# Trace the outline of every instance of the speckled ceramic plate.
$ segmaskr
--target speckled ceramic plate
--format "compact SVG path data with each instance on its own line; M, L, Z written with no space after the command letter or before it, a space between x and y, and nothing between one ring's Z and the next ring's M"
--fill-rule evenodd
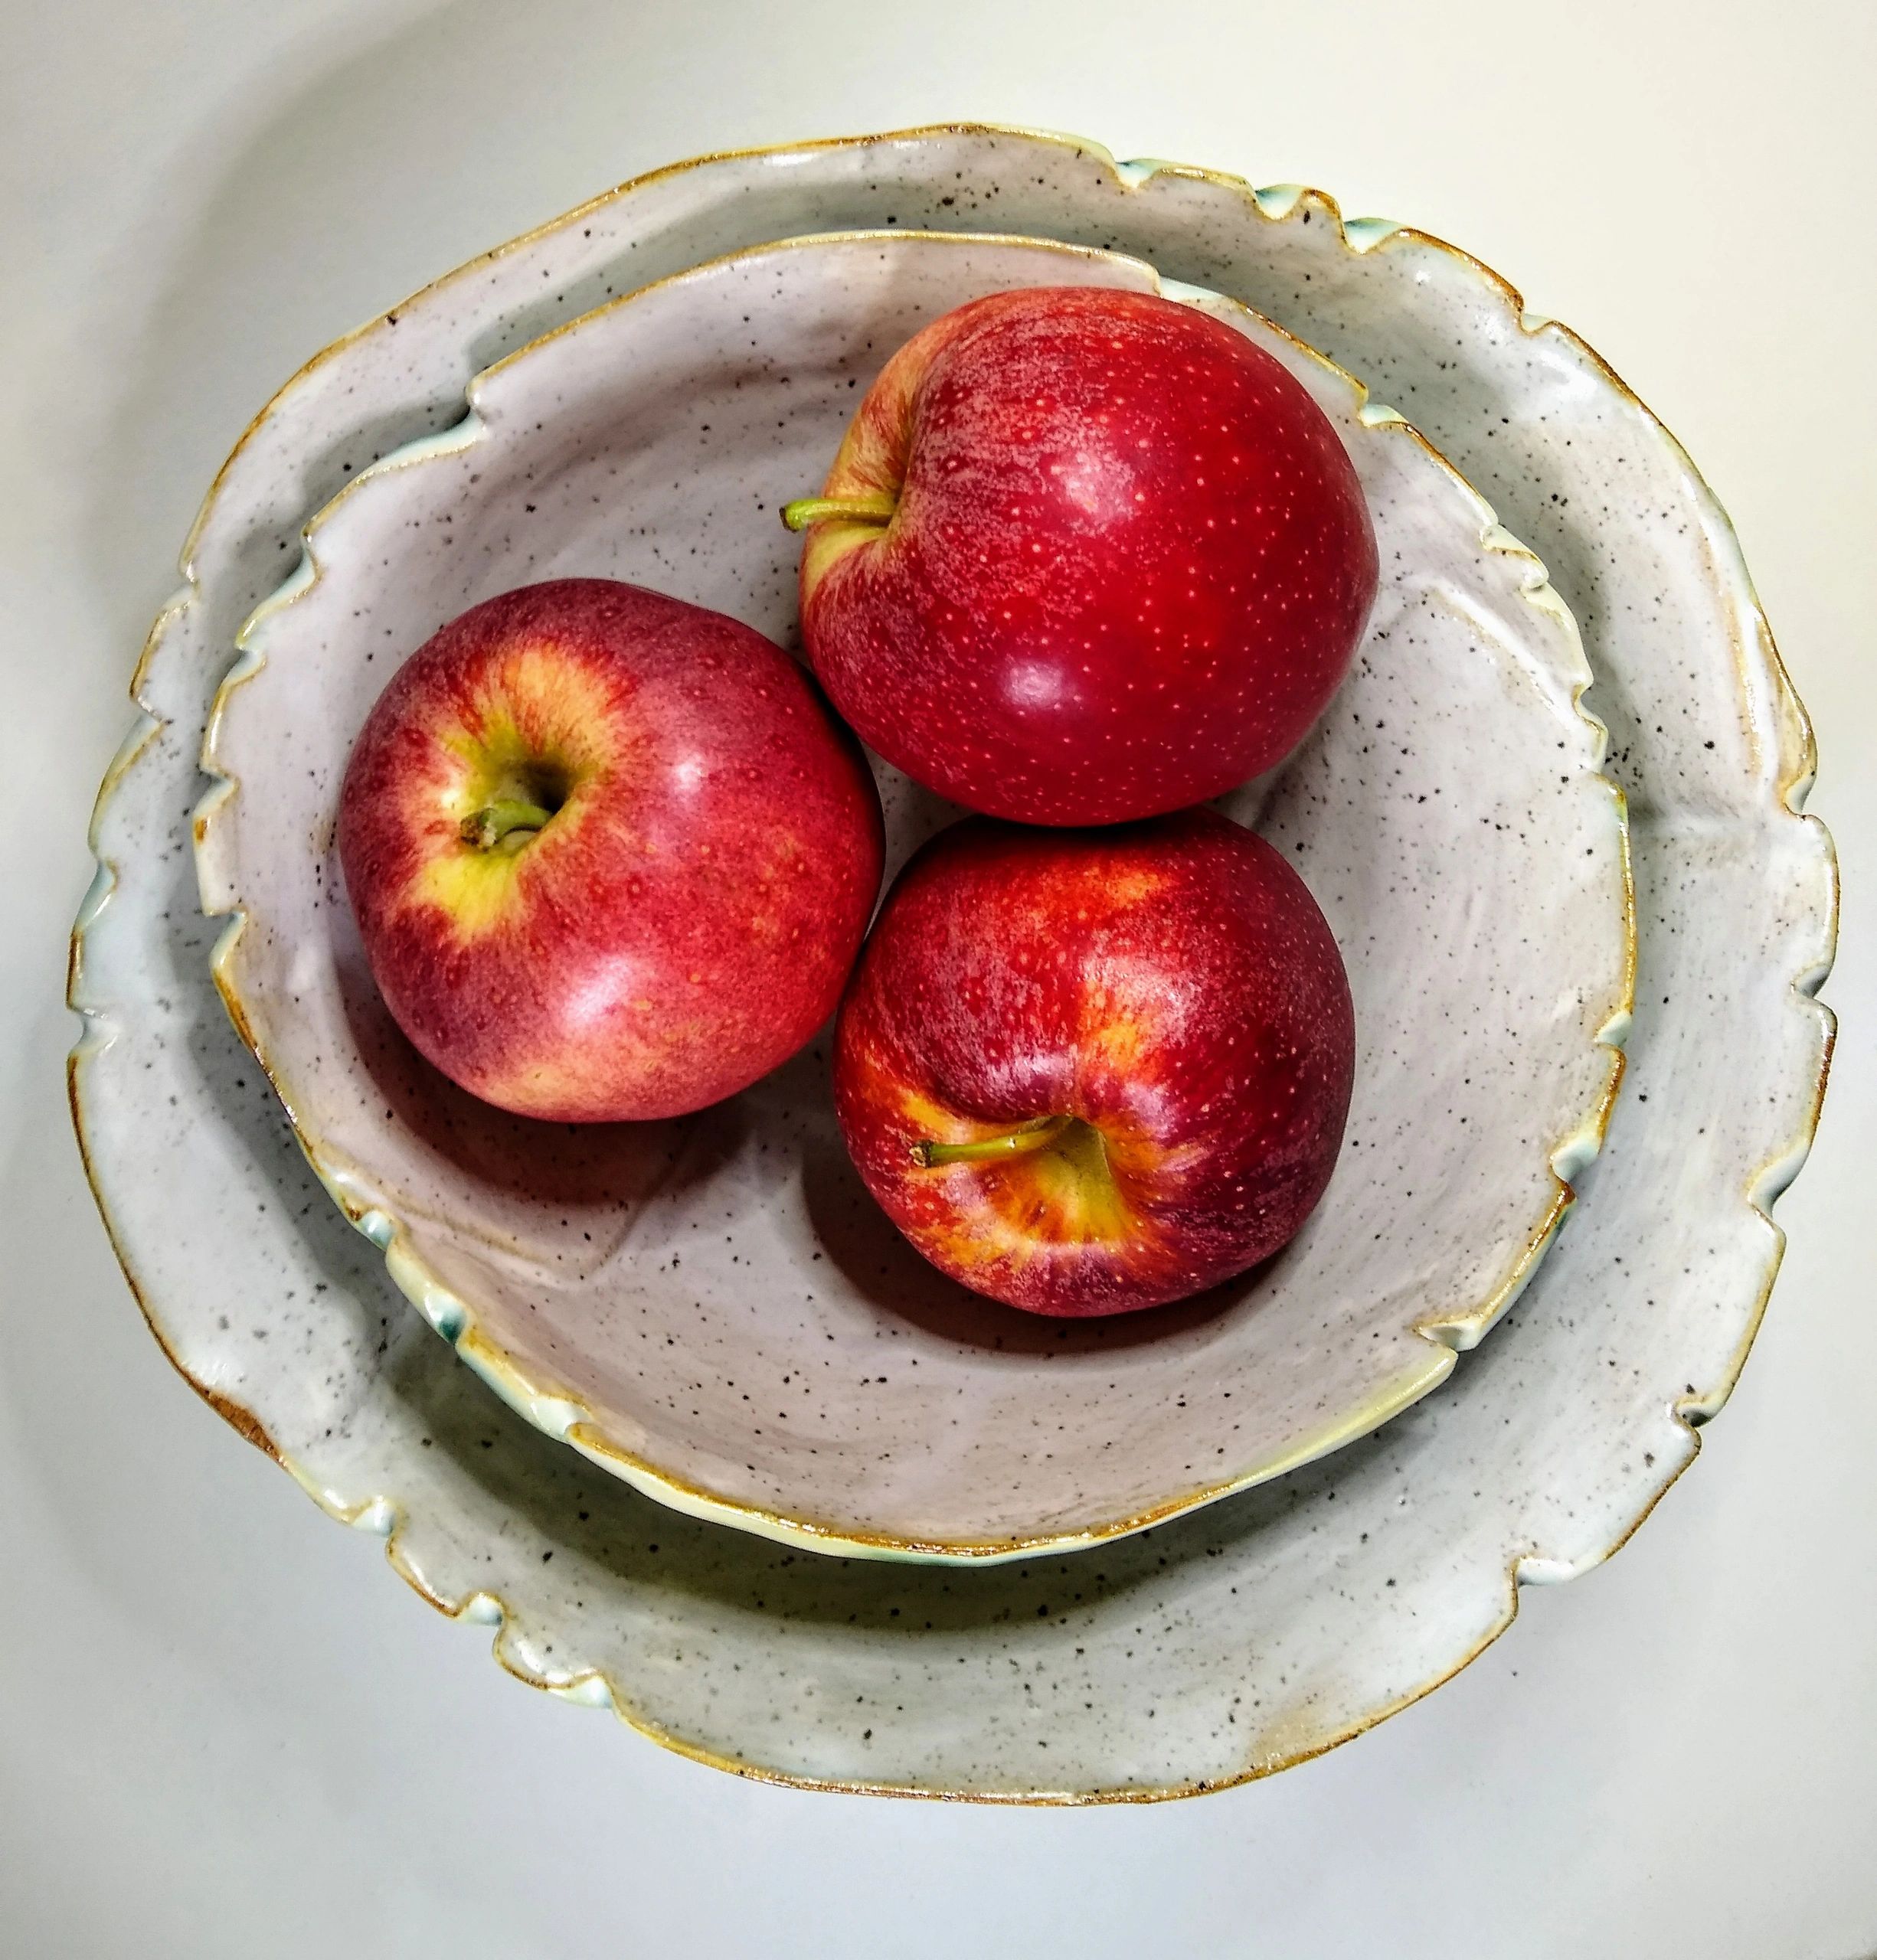
M165 1350L227 1420L285 1465L332 1515L384 1536L395 1570L443 1610L491 1626L505 1667L706 1761L806 1785L1038 1801L1154 1798L1264 1775L1355 1735L1451 1675L1511 1622L1519 1582L1566 1579L1613 1551L1686 1465L1738 1374L1777 1266L1781 1239L1765 1210L1803 1163L1823 1083L1830 1018L1813 999L1833 948L1834 884L1829 838L1796 811L1810 777L1811 747L1721 509L1673 439L1578 339L1525 315L1517 294L1461 253L1412 230L1341 218L1326 197L1153 165L1117 167L1095 145L981 128L950 128L687 165L635 183L444 280L322 357L285 389L230 459L188 546L185 586L159 621L134 682L143 716L106 779L93 835L102 868L80 920L71 996L86 1024L71 1077L91 1178L134 1288ZM1007 228L1130 249L1298 328L1413 415L1543 557L1582 625L1633 822L1641 982L1624 1096L1575 1217L1516 1308L1435 1396L1316 1466L1092 1552L960 1571L817 1558L672 1514L549 1441L500 1404L386 1289L378 1256L328 1204L211 986L185 831L206 712L243 619L276 585L303 519L374 457L458 417L468 379L495 357L608 296L762 238L888 220Z
M1361 475L1385 569L1370 629L1336 702L1282 776L1223 805L1262 828L1309 878L1344 948L1359 1030L1357 1080L1343 1154L1325 1200L1280 1258L1176 1311L1045 1327L969 1293L911 1254L862 1192L839 1141L821 1045L731 1102L680 1122L569 1129L479 1106L417 1057L382 1010L340 890L332 829L347 758L365 716L401 661L466 606L541 576L608 574L663 588L794 642L796 547L775 515L793 489L819 483L856 401L891 353L928 321L986 292L1053 283L1159 289L1141 261L1051 243L903 231L797 240L728 257L615 302L502 361L471 384L467 419L361 474L308 528L302 565L255 616L211 721L197 836L204 910L236 916L214 959L215 976L329 1190L384 1251L396 1282L510 1404L606 1468L679 1508L812 1547L927 1557L1000 1557L1117 1536L1280 1473L1372 1429L1439 1383L1528 1279L1601 1138L1616 1086L1633 965L1621 798L1600 772L1605 736L1575 705L1589 678L1574 626L1534 560L1419 437L1342 374L1233 301L1186 295L1283 361L1330 416ZM957 812L879 763L891 867Z

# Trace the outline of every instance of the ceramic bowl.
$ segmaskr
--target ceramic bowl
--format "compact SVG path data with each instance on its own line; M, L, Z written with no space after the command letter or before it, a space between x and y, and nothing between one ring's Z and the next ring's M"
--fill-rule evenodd
M682 1122L571 1129L480 1106L417 1057L381 1007L342 897L332 838L338 784L361 724L399 662L467 605L541 577L607 574L661 587L794 641L796 547L775 514L792 492L819 483L856 400L888 355L927 321L986 292L1052 283L1158 288L1143 262L1046 243L894 232L802 240L723 259L613 303L502 361L472 384L466 420L367 471L309 525L302 564L255 616L211 723L203 766L223 779L198 819L204 909L238 915L214 966L231 1011L280 1091L316 1169L427 1318L515 1407L607 1468L678 1507L816 1548L983 1559L1115 1536L1278 1474L1371 1429L1437 1384L1529 1276L1601 1139L1615 1088L1633 966L1621 799L1600 772L1604 733L1575 707L1589 678L1574 628L1535 562L1415 433L1337 370L1233 301L1185 296L1274 353L1320 401L1355 459L1375 523L1384 583L1350 679L1292 764L1221 807L1261 827L1308 877L1346 951L1360 1036L1357 1084L1342 1158L1322 1206L1278 1259L1181 1308L1107 1321L1039 1324L967 1293L904 1248L857 1183L834 1124L822 1044L731 1102ZM889 870L957 812L877 762L888 818Z
M806 1785L1036 1802L1148 1800L1265 1775L1357 1734L1453 1674L1512 1622L1521 1583L1570 1578L1613 1552L1691 1462L1744 1362L1783 1243L1766 1210L1803 1163L1823 1083L1831 1018L1813 995L1830 965L1835 890L1830 838L1801 814L1811 746L1721 507L1672 438L1588 348L1462 252L1400 226L1342 219L1328 197L1165 165L1117 165L1097 145L995 129L952 127L682 165L632 184L444 279L310 364L257 420L214 484L133 681L139 720L106 779L92 835L100 867L74 933L71 997L85 1029L70 1065L74 1106L94 1191L151 1329L191 1384L337 1518L382 1538L391 1567L427 1600L480 1632L515 1677L618 1715L663 1745L739 1772ZM277 583L305 518L375 457L459 416L464 385L488 361L606 296L742 245L826 226L987 222L1140 251L1310 333L1414 415L1545 559L1581 622L1633 822L1641 975L1623 1099L1577 1212L1517 1307L1437 1396L1322 1463L1094 1553L960 1570L819 1559L673 1514L545 1439L495 1400L385 1288L376 1253L328 1204L208 978L214 925L197 911L186 826L205 717L244 618Z

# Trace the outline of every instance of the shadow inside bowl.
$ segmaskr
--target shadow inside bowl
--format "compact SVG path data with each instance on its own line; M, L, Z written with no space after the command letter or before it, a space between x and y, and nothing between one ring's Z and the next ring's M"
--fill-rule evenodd
M733 1168L744 1152L758 1146L758 1113L749 1092L682 1118L639 1123L561 1125L515 1115L479 1100L452 1082L417 1051L387 1013L360 955L341 964L341 991L368 1082L381 1102L385 1118L488 1191L566 1207L565 1227L587 1239L620 1236L620 1209L698 1189ZM1055 1320L1026 1314L971 1292L927 1263L898 1232L865 1189L838 1135L823 1037L767 1080L765 1093L780 1096L806 1119L801 1188L817 1246L868 1304L958 1346L1031 1357L1113 1352L1158 1341L1225 1314L1257 1291L1282 1264L1285 1253L1193 1298L1151 1309L1084 1320Z

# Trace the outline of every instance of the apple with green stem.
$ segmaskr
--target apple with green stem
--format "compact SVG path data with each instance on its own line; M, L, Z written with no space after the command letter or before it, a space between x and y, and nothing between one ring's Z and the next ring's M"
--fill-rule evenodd
M424 1057L471 1094L523 1116L572 1122L658 1118L695 1110L738 1091L803 1047L834 1009L877 896L882 864L881 811L865 758L796 664L753 629L724 616L618 581L571 578L518 589L477 606L446 626L407 661L374 704L354 748L342 788L336 838L344 881L372 974L394 1018Z
M783 521L806 533L800 577L803 632L810 662L835 707L865 741L912 777L968 808L1032 823L1077 826L1138 818L1205 801L1277 764L1300 741L1344 678L1377 593L1377 548L1360 482L1330 420L1280 361L1218 317L1155 295L1102 288L1039 288L983 297L933 322L894 354L858 407L820 495L785 505Z
M1215 812L1198 809L1106 830L1041 830L972 818L940 834L911 860L889 893L845 995L837 1023L833 1069L837 1117L861 1178L901 1231L930 1262L975 1291L1040 1315L1093 1316L1151 1306L1203 1290L1271 1256L1297 1233L1329 1183L1352 1094L1355 1033L1349 985L1332 931L1299 875L1262 839Z

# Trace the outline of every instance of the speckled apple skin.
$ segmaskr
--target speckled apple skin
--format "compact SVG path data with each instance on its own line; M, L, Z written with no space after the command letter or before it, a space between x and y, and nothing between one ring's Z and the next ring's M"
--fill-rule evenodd
M1375 534L1356 474L1329 420L1273 357L1216 318L1149 293L1049 286L987 296L931 323L894 356L856 413L825 487L828 496L885 490L900 499L889 527L827 519L810 528L801 572L803 633L814 668L840 712L890 762L966 808L1025 822L1071 826L1142 818L1207 799L1277 764L1297 746L1343 678L1377 594Z
M883 860L881 806L865 760L796 665L761 635L729 617L617 581L587 578L526 586L479 604L445 626L403 667L374 707L353 751L342 789L337 836L345 883L373 974L393 1017L422 1054L473 1095L523 1115L569 1122L646 1119L691 1112L732 1094L795 1054L832 1012L877 896ZM512 855L479 850L459 830L518 756L564 772L567 799L548 825Z
M943 831L911 861L891 891L842 1004L833 1065L837 1116L866 1186L924 1257L975 1290L1040 1315L1090 1316L1147 1307L1200 1291L1274 1253L1297 1232L1329 1182L1350 1102L1355 1036L1350 990L1331 930L1300 876L1261 838L1214 812L1196 809L1116 829L1074 831L1027 830L977 818ZM1099 1131L1107 1171L1084 1175L1054 1148L1005 1160L922 1166L918 1142L970 1142L1067 1112Z

